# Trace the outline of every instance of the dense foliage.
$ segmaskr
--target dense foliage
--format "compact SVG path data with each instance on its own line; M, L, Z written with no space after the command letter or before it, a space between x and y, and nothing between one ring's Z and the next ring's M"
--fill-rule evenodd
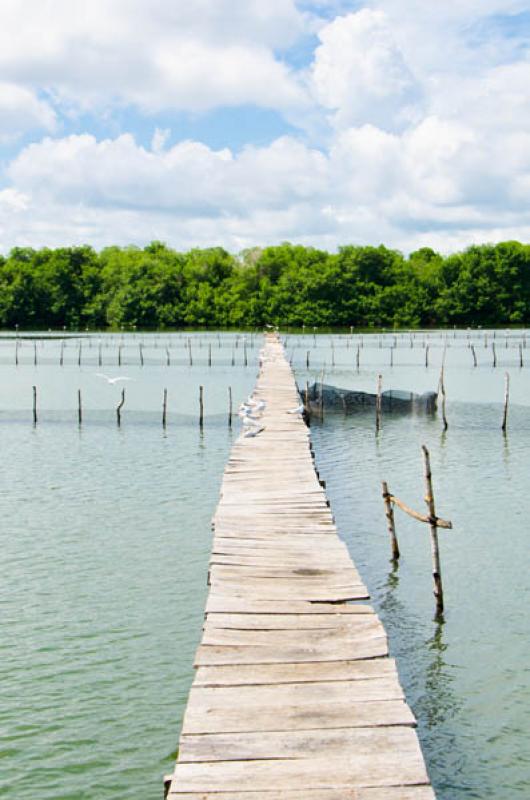
M14 248L6 258L0 257L0 325L5 328L67 327L72 328L173 328L185 326L253 327L271 323L283 325L381 327L397 326L502 325L530 322L530 246L511 241L493 245L474 246L445 258L426 247L405 256L385 247L342 246L336 254L292 244L249 250L234 257L220 247L179 253L156 241L143 249L132 247L109 247L98 253L88 246L54 249Z

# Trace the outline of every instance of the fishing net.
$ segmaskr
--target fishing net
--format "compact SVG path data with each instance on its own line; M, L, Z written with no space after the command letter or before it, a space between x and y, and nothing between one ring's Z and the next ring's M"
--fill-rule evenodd
M322 405L324 410L350 413L361 410L366 407L375 407L376 401L376 394L355 390L345 389L325 384L315 383L308 387L308 397L310 408L318 409ZM427 392L420 394L408 391L391 389L382 392L381 403L382 409L386 411L420 411L432 413L436 410L437 392ZM300 391L301 397L305 402L306 390Z

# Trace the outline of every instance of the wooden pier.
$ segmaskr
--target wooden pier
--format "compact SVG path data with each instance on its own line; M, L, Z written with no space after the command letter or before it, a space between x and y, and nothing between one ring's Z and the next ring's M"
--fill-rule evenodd
M293 376L277 337L267 336L254 397L266 403L261 422L265 429L258 436L238 438L225 471L220 502L214 520L214 536L210 568L210 587L203 634L195 659L196 673L184 718L177 764L167 788L170 800L434 800L415 730L414 718L404 699L393 660L389 658L385 631L367 600L369 596L344 544L338 537L324 490L318 480L311 457L309 433L300 415L287 413L300 404Z

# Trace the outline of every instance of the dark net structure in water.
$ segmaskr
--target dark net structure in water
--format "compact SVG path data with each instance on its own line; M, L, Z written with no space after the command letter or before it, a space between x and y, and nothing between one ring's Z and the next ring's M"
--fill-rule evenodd
M307 389L307 399L309 403L310 409L316 410L322 407L326 411L336 411L346 413L351 413L375 407L377 395L361 391L341 388L325 384L314 383ZM408 391L390 389L382 392L381 397L381 406L384 411L435 413L437 404L437 393L431 391L418 394ZM306 389L300 392L303 401L306 401Z

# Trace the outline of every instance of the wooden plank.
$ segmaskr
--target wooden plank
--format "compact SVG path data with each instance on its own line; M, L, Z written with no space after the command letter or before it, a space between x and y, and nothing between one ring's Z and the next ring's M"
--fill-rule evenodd
M291 663L283 662L275 664L241 665L202 666L197 668L194 686L234 686L265 684L312 682L326 681L363 680L396 675L395 662L389 658L373 658L364 660L311 662L307 663Z
M319 629L335 629L350 625L357 627L365 625L376 616L372 608L365 605L360 605L356 607L360 611L355 615L351 615L351 620L347 615L339 614L222 614L209 614L207 620L208 628L215 627L224 629L247 630L293 630L301 631Z
M277 759L278 757L303 759L318 756L325 752L328 757L348 756L349 751L369 755L376 751L382 756L388 751L399 752L405 757L411 754L417 758L422 757L417 737L413 728L399 726L389 727L355 728L320 730L254 732L246 732L242 734L220 734L182 735L179 753L179 761L186 762Z
M280 787L272 790L242 792L238 791L224 792L195 792L191 793L171 790L168 797L177 800L436 800L432 787L425 785L416 786L372 787L330 789L317 789L305 788L301 790L285 790Z
M272 647L301 646L312 648L340 648L378 638L385 638L385 630L375 615L359 624L343 625L339 627L323 628L316 630L289 630L275 629L269 630L221 628L206 623L202 640L202 645L236 645L255 647L260 646ZM357 622L359 617L352 618Z
M395 782L394 774L399 773L402 785L426 784L428 780L422 759L411 756L404 758L400 752L379 754L375 751L369 755L350 752L347 756L327 758L289 759L188 763L177 763L174 780L183 790L206 791L214 785L219 791L234 791L244 789L256 791L270 789L271 785L278 785L285 789L296 789L305 788L320 789L336 788L345 789L362 786L391 785Z
M369 639L335 647L301 646L277 645L269 647L262 645L254 647L248 646L218 646L200 645L196 653L195 666L208 666L228 664L263 664L294 663L353 660L382 657L388 654L388 648L386 636Z
M300 599L292 600L266 600L211 592L207 599L206 608L206 614L218 612L229 613L247 613L284 614L288 613L299 614L320 614L324 613L335 614L356 614L360 606L353 603L333 603L305 601Z

